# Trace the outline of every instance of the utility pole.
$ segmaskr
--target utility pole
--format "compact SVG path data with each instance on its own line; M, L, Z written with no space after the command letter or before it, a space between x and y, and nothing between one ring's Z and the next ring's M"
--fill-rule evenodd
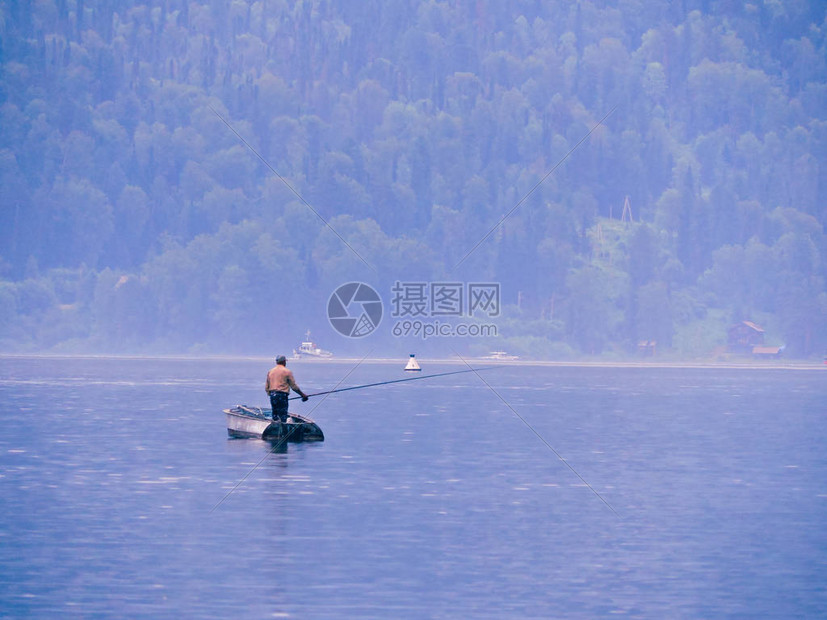
M630 197L627 195L625 198L623 207L622 216L622 222L627 222L627 213L628 215L628 221L633 222L632 212L630 202Z

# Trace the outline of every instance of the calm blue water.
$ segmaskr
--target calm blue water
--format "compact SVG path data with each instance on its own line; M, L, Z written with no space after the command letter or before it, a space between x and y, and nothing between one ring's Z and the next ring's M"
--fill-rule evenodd
M827 612L827 370L820 371L513 367L485 372L484 378L603 499L590 489L476 376L467 374L351 392L290 405L317 420L327 436L323 444L292 445L277 454L262 440L228 440L222 408L239 403L264 405L263 383L268 361L57 360L0 358L0 616L324 618L777 617L824 617ZM331 389L352 368L352 363L295 363L290 364L305 391ZM345 381L350 385L403 377L400 364L363 364ZM423 363L424 374L460 368Z

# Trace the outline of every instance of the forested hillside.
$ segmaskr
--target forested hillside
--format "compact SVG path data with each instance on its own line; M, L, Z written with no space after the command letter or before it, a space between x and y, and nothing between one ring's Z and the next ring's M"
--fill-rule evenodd
M1 351L214 352L261 353L292 348L307 328L339 347L325 317L326 300L336 285L353 280L368 282L385 295L395 280L501 282L504 307L498 342L453 342L458 351L499 348L540 358L634 353L639 340L657 340L659 355L710 356L734 321L751 320L764 326L768 344L786 345L785 355L813 357L827 353L827 24L823 1L512 1L152 1L21 0L0 2L0 345ZM500 227L472 249L510 211Z

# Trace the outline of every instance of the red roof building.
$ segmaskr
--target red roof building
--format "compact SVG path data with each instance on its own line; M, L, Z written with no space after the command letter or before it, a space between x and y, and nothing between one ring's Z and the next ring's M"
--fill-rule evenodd
M745 353L749 354L753 352L753 348L763 346L764 342L764 329L760 326L750 321L743 321L730 327L728 331L728 348L730 352L737 353Z

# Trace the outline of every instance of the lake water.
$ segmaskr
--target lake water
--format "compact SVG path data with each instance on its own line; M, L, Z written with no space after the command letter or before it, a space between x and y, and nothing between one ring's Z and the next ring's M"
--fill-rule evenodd
M269 361L196 361L0 358L0 615L9 617L474 618L631 617L635 618L820 617L827 615L827 370L597 368L513 366L481 373L490 387L472 372L291 402L291 409L314 418L326 434L323 444L291 444L283 451L262 440L228 439L222 409L238 403L265 405L263 383ZM300 386L309 392L331 389L351 370L343 386L405 377L399 364L291 363ZM462 368L422 362L424 375Z

